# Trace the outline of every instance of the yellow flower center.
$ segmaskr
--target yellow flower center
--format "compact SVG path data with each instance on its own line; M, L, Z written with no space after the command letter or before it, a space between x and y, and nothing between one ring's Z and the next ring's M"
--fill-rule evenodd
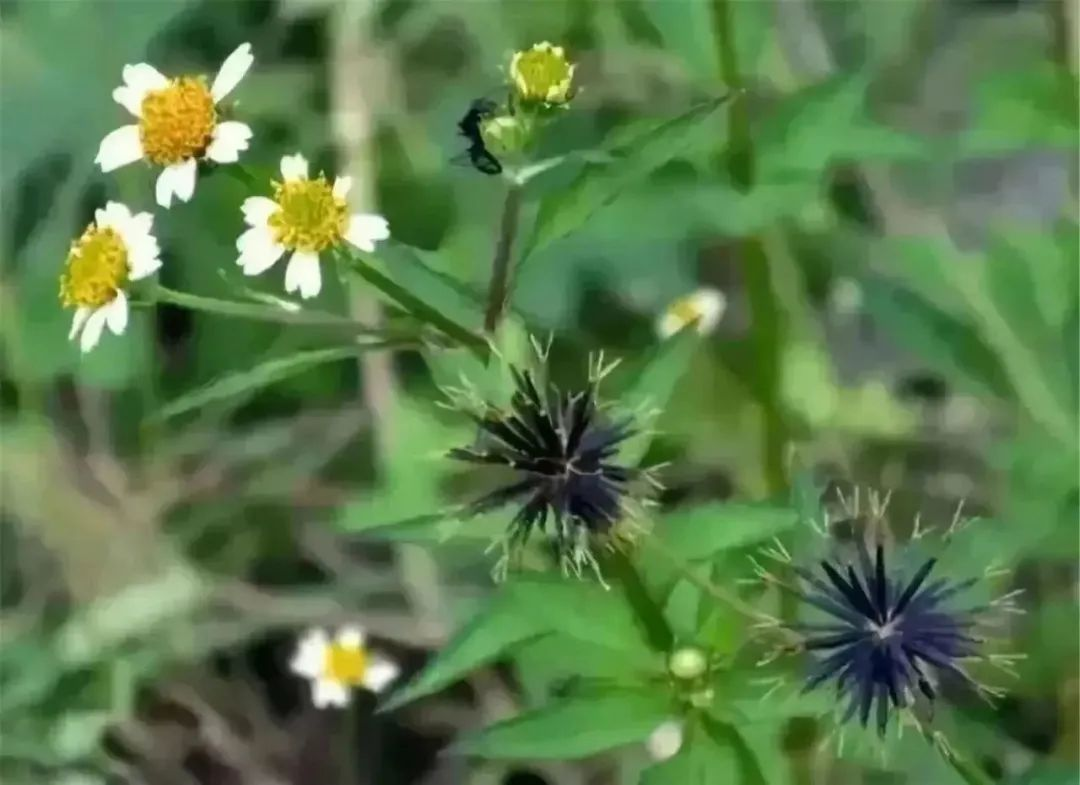
M276 241L289 249L313 252L318 252L339 243L343 237L347 221L347 208L345 200L334 195L331 186L321 174L317 179L310 180L304 179L293 180L283 183L274 183L274 200L278 205L278 210L271 215L268 222Z
M560 47L543 46L517 53L512 64L512 75L520 97L526 101L540 101L550 103L562 103L567 101L573 70Z
M140 138L146 159L155 164L167 166L201 154L210 143L217 120L217 111L204 77L181 77L170 81L169 85L159 90L150 91L143 99L139 124Z
M72 244L60 282L60 299L65 307L71 306L97 308L111 302L127 282L129 273L127 249L120 235L112 228L101 229L91 224L79 239Z
M699 319L703 316L702 312L693 299L689 297L685 297L672 304L669 308L669 313L680 321L681 323L686 324Z
M332 643L326 649L323 669L325 677L339 684L354 686L361 684L367 667L367 652L361 647L347 647L337 643Z

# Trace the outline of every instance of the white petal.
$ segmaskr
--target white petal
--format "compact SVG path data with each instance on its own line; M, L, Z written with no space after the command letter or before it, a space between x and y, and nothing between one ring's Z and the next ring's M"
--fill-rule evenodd
M82 331L80 343L81 351L85 353L93 349L97 344L99 340L106 321L107 315L106 311L107 305L96 309L89 316L86 321Z
M239 252L237 264L241 266L245 275L252 276L261 274L267 270L283 255L285 248L274 240L273 236L266 227L252 227L239 237L236 244Z
M352 185L352 178L347 176L336 177L332 191L334 196L343 199L347 197Z
M125 240L130 230L132 217L130 210L120 202L111 201L106 204L105 208L95 211L95 221L99 228L111 228L118 232Z
M106 322L110 330L116 335L121 335L127 327L129 311L127 297L123 291L118 291L115 299L109 304L103 308L106 316Z
M252 135L250 127L243 123L232 121L217 123L214 129L212 141L207 148L206 155L210 159L219 163L232 163L238 161L240 152L248 149L248 143Z
M109 172L141 159L143 154L138 125L133 124L121 127L109 133L102 141L94 162L100 166L102 172Z
M354 625L348 625L341 628L338 632L336 638L338 644L343 647L353 649L358 649L363 646L365 638L363 630L359 627Z
M309 252L297 251L292 255L286 269L285 280L285 290L289 293L299 291L301 297L305 299L317 296L321 288L321 273L319 263L318 254Z
M254 59L250 42L242 44L227 57L216 76L211 88L211 94L215 103L221 101L241 80L248 71Z
M242 211L246 223L250 226L256 227L266 225L271 215L278 210L278 204L270 198L262 196L256 196L245 199L242 205Z
M74 339L81 329L92 312L92 308L81 306L76 309L68 336L69 340Z
M160 251L156 240L151 238L133 250L129 251L129 278L134 281L143 279L157 272L161 268L162 263L159 257Z
M112 94L113 99L125 108L133 115L137 117L141 117L141 107L147 91L140 91L125 85L115 88Z
M297 650L290 662L290 669L295 673L306 678L313 679L318 678L323 670L325 659L325 652L329 642L326 633L321 630L312 630L299 641Z
M169 166L162 171L157 180L155 192L157 202L161 207L170 208L173 194L179 199L186 202L190 199L194 191L196 175L196 160L191 158Z
M308 179L308 161L300 154L282 157L280 168L282 176L285 180Z
M390 235L388 222L383 216L372 214L355 214L350 216L345 235L346 240L361 250L368 252L374 252L376 242L387 239Z
M377 693L382 691L401 673L399 668L394 662L377 656L366 668L363 677L363 686L369 690Z
M122 78L126 86L145 92L162 89L168 86L169 80L154 67L146 63L140 63L132 65L125 65L122 72Z
M330 680L318 679L313 686L313 703L316 708L324 708L332 706L345 707L349 705L349 691L344 685Z

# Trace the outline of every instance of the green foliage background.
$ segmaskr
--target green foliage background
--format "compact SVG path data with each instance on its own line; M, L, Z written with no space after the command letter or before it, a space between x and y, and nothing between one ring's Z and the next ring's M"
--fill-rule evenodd
M371 782L570 783L1061 783L1077 781L1077 432L1076 21L1063 3L938 2L934 0L577 0L175 2L24 0L4 4L0 21L2 250L0 623L0 776L10 783ZM540 153L558 163L526 184L509 314L497 341L504 358L523 358L529 334L554 333L553 374L580 383L590 350L624 360L604 389L625 406L659 408L654 437L637 440L626 457L668 463L650 547L608 564L612 590L546 573L536 553L525 573L495 588L485 547L507 523L507 513L462 522L439 512L476 491L474 478L438 456L474 437L466 419L438 407L438 387L464 376L498 397L508 380L477 344L505 184L454 163L464 148L455 124L473 98L499 93L510 52L544 39L564 44L578 64L578 98L546 131ZM1028 655L994 707L960 696L938 721L957 753L951 762L909 733L884 757L825 739L829 696L783 689L762 701L764 671L741 657L753 632L709 587L786 614L778 598L747 586L750 555L776 535L798 554L806 517L820 516L817 481L891 489L897 534L907 534L914 513L945 524L959 501L984 518L953 551L952 570L975 574L995 559L1011 572L997 589L1023 589L1026 615L1011 624L1006 648ZM91 164L101 137L124 120L110 94L125 63L149 61L168 73L209 72L241 41L252 41L257 63L237 92L237 112L256 132L244 166L261 177L296 150L330 172L348 166L390 222L394 239L356 279L331 275L306 324L269 319L264 296L281 294L280 272L244 280L233 263L247 185L221 170L202 176L193 202L154 215L170 289L246 303L245 318L164 304L135 311L129 331L82 358L69 342L56 284L68 245L106 197L150 209L153 175L139 164L104 177ZM364 697L348 713L316 715L286 665L295 634L310 625L356 620L405 666L407 679L375 715ZM729 306L715 335L656 339L652 320L671 300L701 284L724 289ZM708 676L709 701L691 706L665 673L667 654L692 643L723 664ZM425 344L378 355L353 337L377 310L407 333L428 324ZM651 762L641 742L672 716L686 719L684 747L673 759ZM774 669L797 680L796 662Z

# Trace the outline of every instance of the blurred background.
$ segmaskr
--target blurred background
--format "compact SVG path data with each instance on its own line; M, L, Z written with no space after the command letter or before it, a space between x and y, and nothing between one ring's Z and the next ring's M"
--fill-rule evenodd
M245 165L273 171L281 155L302 150L317 168L353 175L361 200L388 216L395 240L458 287L444 305L463 323L479 328L504 185L463 165L456 123L474 98L501 94L511 52L545 39L564 45L577 65L578 97L545 134L549 153L601 149L726 91L715 3L708 0L283 0L279 1L7 0L0 7L2 70L0 452L0 776L4 783L246 785L250 783L560 785L636 782L644 751L567 762L485 763L445 752L457 734L512 715L528 701L527 673L507 661L420 703L376 716L371 695L360 695L349 712L318 713L287 665L297 635L310 625L357 621L412 674L490 592L489 528L462 527L452 538L384 525L428 513L459 497L465 474L437 453L472 436L465 419L437 408L436 381L420 353L405 350L240 377L222 394L220 379L327 344L325 330L222 317L165 305L137 310L127 334L80 358L56 294L67 247L107 198L150 209L154 179L141 164L102 177L92 162L101 138L124 120L110 96L125 63L150 62L167 74L211 73L241 41L254 44L255 66L235 94L237 115L256 131ZM577 232L538 248L517 271L510 309L531 332L556 334L555 366L577 374L591 349L631 361L655 345L654 319L674 298L706 285L724 291L728 308L674 388L648 459L667 462L660 513L721 501L785 497L791 454L823 477L893 490L896 510L948 518L958 504L1004 523L988 548L1013 571L1028 613L1011 630L1027 661L979 726L986 770L1003 783L1076 783L1078 738L1077 517L1077 4L1058 0L728 0L754 167L752 187L740 180L722 113L625 180ZM202 176L193 202L154 214L169 288L227 298L252 285L233 265L245 184L218 171ZM835 767L810 760L794 730L769 750L770 783L928 783L918 760ZM329 277L317 307L373 322L390 309L368 285L347 288ZM570 187L581 161L542 176L523 206L527 226L540 199ZM406 288L424 284L387 265ZM254 288L281 292L274 273Z

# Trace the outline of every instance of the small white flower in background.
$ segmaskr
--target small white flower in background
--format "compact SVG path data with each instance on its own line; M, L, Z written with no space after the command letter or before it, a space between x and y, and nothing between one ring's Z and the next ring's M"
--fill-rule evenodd
M387 219L377 214L348 212L346 198L351 186L351 177L337 177L331 185L322 173L315 179L309 178L308 163L301 154L281 158L282 182L273 182L274 197L257 196L247 198L242 205L244 219L250 228L239 237L236 244L239 255L237 261L245 275L254 276L263 273L288 251L291 255L285 271L285 292L298 292L302 298L313 298L320 292L322 281L319 254L347 242L364 252L374 252L376 243L390 237Z
M726 299L720 290L709 288L702 288L673 302L658 318L656 329L661 338L667 338L673 335L691 323L696 323L699 334L706 335L714 330L723 314L726 306Z
M669 720L656 727L646 741L646 748L651 759L655 761L662 761L670 758L679 752L683 741L683 724L677 720Z
M95 220L71 246L60 282L60 298L63 306L76 308L68 339L79 337L82 351L87 352L96 346L105 325L118 336L127 328L129 307L126 292L129 283L149 276L160 268L159 245L152 233L153 218L149 212L133 214L124 204L109 201L103 209L95 210Z
M105 173L142 159L164 167L156 182L155 194L158 205L169 208L174 195L183 202L189 201L194 192L198 159L203 158L219 163L238 162L240 152L247 149L253 131L246 124L234 121L221 121L217 106L239 83L253 63L251 45L245 42L229 55L210 86L204 76L183 76L169 79L147 63L125 66L122 73L124 84L113 91L113 98L137 118L139 123L124 126L111 132L103 139L95 160Z
M290 666L293 672L311 681L313 703L318 708L333 706L343 707L349 704L351 689L359 687L378 693L397 677L399 670L397 665L365 648L363 630L354 626L347 626L340 629L333 639L320 629L309 630L300 640Z

